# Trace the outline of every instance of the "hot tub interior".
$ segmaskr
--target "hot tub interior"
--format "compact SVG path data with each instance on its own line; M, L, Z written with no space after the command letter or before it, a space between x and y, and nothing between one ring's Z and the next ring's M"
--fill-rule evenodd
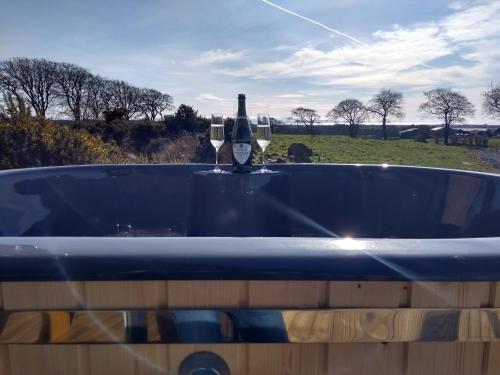
M274 165L275 173L242 175L206 173L207 165L133 165L129 166L102 166L62 167L4 172L0 173L0 235L5 236L195 236L332 237L375 238L439 238L492 237L500 235L500 177L486 174L424 168L340 165Z

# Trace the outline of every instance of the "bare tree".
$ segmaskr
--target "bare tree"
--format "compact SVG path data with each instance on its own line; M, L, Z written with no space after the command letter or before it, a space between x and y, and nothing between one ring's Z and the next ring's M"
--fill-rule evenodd
M104 110L109 109L109 103L111 99L106 90L106 80L99 76L91 76L87 82L86 85L85 95L83 101L83 107L82 118L87 119L98 120L101 116Z
M72 115L75 121L79 122L82 118L84 110L87 89L92 76L87 70L73 64L65 63L57 63L56 82L57 80L56 90L57 94L66 113Z
M495 85L497 86L491 85L490 89L483 93L483 108L486 113L496 118L500 118L500 84Z
M382 121L383 140L387 140L387 132L386 125L391 116L398 119L402 119L404 116L403 107L402 109L403 101L403 97L402 93L396 92L389 89L383 89L373 97L369 102L368 111L380 117Z
M426 101L419 106L419 111L423 113L424 115L441 119L444 123L444 142L447 146L449 136L450 126L456 123L460 123L465 122L466 117L474 115L474 106L464 95L446 88L439 88L430 90L424 92L424 94Z
M301 123L305 126L308 133L313 134L314 124L319 121L320 117L316 110L300 107L296 108L291 111L292 117L297 123Z
M32 108L37 116L45 117L49 108L63 109L58 113L72 116L77 122L83 119L100 119L104 111L117 111L123 114L123 118L129 120L141 113L152 120L162 115L165 110L172 109L173 100L171 96L152 89L139 89L119 80L109 80L93 75L87 70L74 64L53 62L43 59L14 58L0 62L0 93L9 94L19 102L23 101Z
M9 75L7 71L3 68L4 62L0 62L0 91L2 91L4 95L7 94L13 96L19 101L24 99L21 92L21 89L17 82L13 77Z
M108 81L106 90L109 90L111 109L123 109L125 114L125 119L129 120L135 117L135 115L139 113L140 110L138 104L140 96L140 91L138 88L134 87L123 81L112 80L114 81Z
M149 120L154 121L158 115L162 118L163 111L173 109L173 99L170 95L161 93L160 91L152 89L141 89L139 95L137 103L138 108L140 112Z
M359 124L366 120L368 116L368 112L366 108L363 103L356 99L347 99L342 101L335 107L332 110L328 112L327 116L335 121L342 119L348 123L349 127L349 135L353 138L357 136Z
M110 110L117 107L117 102L115 99L115 93L114 89L116 81L111 80L107 79L103 79L102 83L102 87L100 93L100 98L102 102L102 104L105 110Z
M55 89L56 81L56 63L43 59L14 58L0 63L0 72L2 89L6 91L10 92L18 98L25 97L38 116L45 117L48 109L55 103L56 97Z

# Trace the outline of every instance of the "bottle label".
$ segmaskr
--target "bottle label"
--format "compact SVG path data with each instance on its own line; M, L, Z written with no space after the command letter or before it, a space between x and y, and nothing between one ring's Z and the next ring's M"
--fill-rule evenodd
M233 154L236 160L239 164L243 164L249 159L251 152L251 145L246 143L237 143L232 146L233 150Z

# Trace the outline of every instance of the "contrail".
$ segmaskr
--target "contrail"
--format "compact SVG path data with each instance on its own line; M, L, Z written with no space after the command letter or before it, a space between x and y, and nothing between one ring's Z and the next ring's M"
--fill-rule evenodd
M259 0L269 5L287 13L304 20L314 24L324 29L341 36L346 38L360 45L366 46L367 44L354 37L344 33L340 31L329 27L319 22L301 15L282 7L267 0Z
M282 11L304 20L305 20L331 32L346 38L360 45L364 46L368 46L368 44L352 36L335 29L329 27L319 22L309 18L296 13L288 9L282 7L267 0L259 0L266 4L276 8ZM430 69L434 69L435 68L425 63L420 63L416 64Z

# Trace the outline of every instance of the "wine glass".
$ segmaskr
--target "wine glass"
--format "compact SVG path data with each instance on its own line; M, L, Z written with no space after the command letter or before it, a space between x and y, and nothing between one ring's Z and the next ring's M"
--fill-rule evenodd
M256 141L262 151L262 167L259 172L263 173L270 172L270 170L266 168L265 161L265 150L269 145L271 141L271 136L270 119L269 115L265 114L258 114L257 123Z
M212 114L211 118L210 137L210 141L215 150L216 157L215 162L215 166L212 171L216 173L224 172L219 168L218 161L218 152L220 148L224 143L224 125L223 116L220 114Z

